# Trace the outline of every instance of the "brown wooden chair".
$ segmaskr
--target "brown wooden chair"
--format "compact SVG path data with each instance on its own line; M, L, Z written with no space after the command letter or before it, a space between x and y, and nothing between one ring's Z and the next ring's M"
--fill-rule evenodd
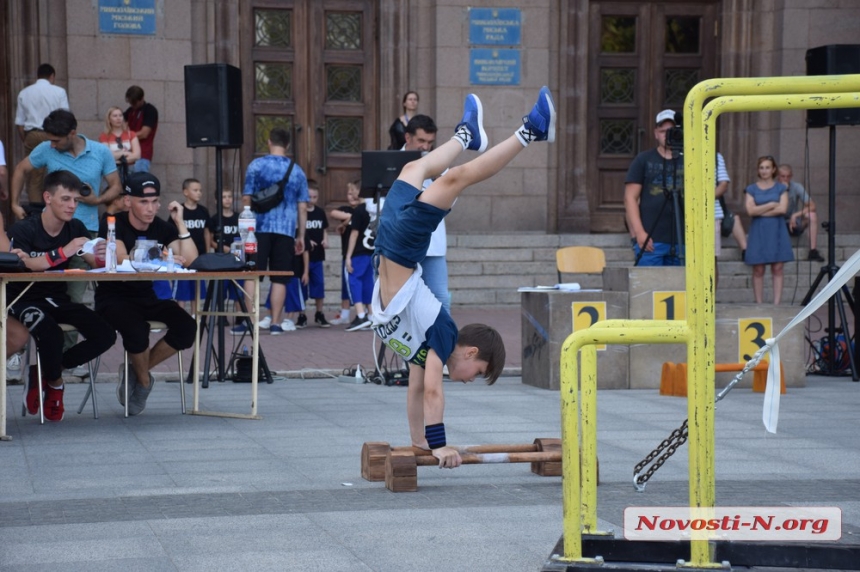
M556 254L558 278L559 283L562 283L562 273L598 274L602 272L605 266L605 255L603 250L597 247L583 246L571 246L561 248L557 250Z

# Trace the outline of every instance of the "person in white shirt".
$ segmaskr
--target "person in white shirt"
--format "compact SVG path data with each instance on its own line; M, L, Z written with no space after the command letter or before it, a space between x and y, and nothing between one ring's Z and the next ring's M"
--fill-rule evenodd
M37 79L35 83L23 89L18 95L15 122L19 136L23 142L25 157L39 144L49 138L43 129L43 121L53 110L70 108L67 93L62 87L54 85L56 72L53 66L44 62L37 70ZM30 212L35 210L40 212L44 206L42 195L43 180L46 173L45 169L39 169L29 175L27 183L27 192L30 205Z

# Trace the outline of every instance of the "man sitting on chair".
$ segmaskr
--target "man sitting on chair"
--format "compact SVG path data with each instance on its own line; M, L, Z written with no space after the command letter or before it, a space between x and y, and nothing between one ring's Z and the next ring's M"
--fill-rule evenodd
M28 390L25 399L27 410L32 416L39 413L40 393L44 391L44 417L51 421L60 422L64 415L62 370L84 364L102 354L114 344L116 337L114 330L93 311L82 304L72 302L64 281L36 281L32 283L14 282L7 285L7 296L14 301L9 312L28 328L37 345L42 365L42 380L38 379L37 365L30 366ZM91 266L105 266L105 247L103 243L96 246L93 253L83 253L82 249L89 239L88 231L82 222L74 218L82 184L77 175L61 169L48 174L44 179L43 199L46 206L39 216L32 216L16 223L8 230L12 245L29 256L23 259L28 268L34 271L65 270L71 258L79 255ZM63 352L64 339L60 323L72 325L85 339Z
M193 345L196 333L196 324L193 318L173 300L158 300L151 281L103 281L98 284L95 295L95 309L122 336L124 349L130 354L128 415L137 415L143 411L154 383L150 370L176 353ZM174 200L167 206L175 226L156 216L160 203L160 181L151 173L139 172L129 175L125 191L128 196L128 210L116 214L116 252L118 265L127 259L138 238L155 240L160 251L173 250L176 264L189 264L199 255L183 220L183 206ZM150 320L165 323L169 331L149 349ZM120 405L125 405L124 369L120 372L117 394ZM102 220L99 230L99 237L107 237L107 222Z

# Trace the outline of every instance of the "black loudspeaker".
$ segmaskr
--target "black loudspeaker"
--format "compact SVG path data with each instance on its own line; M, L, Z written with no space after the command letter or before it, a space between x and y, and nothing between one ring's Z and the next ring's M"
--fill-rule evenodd
M806 55L806 76L860 74L860 45L827 45L807 50ZM841 125L860 125L860 108L849 108L839 109L838 108L807 110L807 127L819 127Z
M184 67L185 83L186 134L188 147L211 147L234 148L243 146L243 128L242 83L240 69L227 64L206 64L204 65L188 65Z

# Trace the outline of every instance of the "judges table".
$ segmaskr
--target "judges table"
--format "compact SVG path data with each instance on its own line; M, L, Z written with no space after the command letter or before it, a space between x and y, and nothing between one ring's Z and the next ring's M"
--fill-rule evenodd
M7 300L6 285L13 282L31 283L36 282L125 281L180 280L194 280L203 281L218 280L242 282L248 280L253 282L254 300L253 307L246 312L218 311L197 312L196 321L197 333L194 346L193 399L191 414L250 419L261 419L257 412L257 404L259 369L259 331L260 283L262 278L276 276L291 276L293 272L267 271L225 272L202 271L196 272L123 272L115 273L72 271L50 271L27 273L0 273L0 342L0 441L12 439L7 434L7 412L6 346L8 306L16 300ZM200 337L203 316L224 316L251 317L253 322L252 345L251 398L250 414L203 411L199 409L200 369ZM180 371L180 384L184 374Z

